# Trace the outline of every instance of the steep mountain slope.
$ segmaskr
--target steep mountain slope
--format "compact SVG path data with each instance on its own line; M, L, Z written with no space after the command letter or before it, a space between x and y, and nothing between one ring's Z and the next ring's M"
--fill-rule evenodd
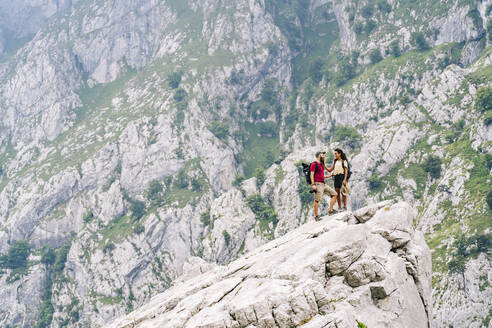
M342 146L349 153L354 172L350 202L353 209L386 198L404 199L419 210L415 224L424 232L433 252L434 325L486 326L490 321L490 234L492 213L485 200L490 184L492 130L489 111L477 105L478 94L485 94L490 83L490 33L486 32L491 2L429 1L237 1L233 2L143 1L73 1L60 6L67 9L53 16L32 40L0 64L0 219L0 249L2 260L0 323L15 326L99 326L121 315L165 289L181 273L184 261L192 255L223 264L311 219L310 204L312 199L299 177L297 162L311 160L316 149Z
M199 7L176 3L120 3L117 8L108 3L91 4L81 2L70 15L52 23L16 55L26 60L11 61L5 67L2 94L5 132L1 199L2 229L0 238L3 252L10 248L7 241L29 239L34 247L71 247L66 270L75 274L74 280L63 280L64 259L61 266L32 262L31 273L2 291L16 310L6 314L4 322L17 324L50 318L52 312L60 311L58 324L67 324L81 315L81 322L101 323L125 311L126 305L120 303L123 297L140 302L169 284L181 269L182 263L197 247L202 228L199 222L200 214L213 195L228 187L237 171L233 165L235 156L239 151L233 140L226 144L209 130L220 136L222 117L234 117L233 101L237 91L231 94L228 78L233 70L239 80L234 88L254 98L265 78L277 78L279 84L290 79L288 52L277 49L274 57L268 48L281 45L278 30L257 4L247 2L224 6L211 2ZM114 246L129 237L138 239L138 243L129 243L130 251L138 253L126 271L117 261L109 266L101 265L102 258L120 256ZM41 306L45 311L39 314L28 310L37 306L23 301L23 295L41 294L43 287L50 296ZM161 187L142 214L139 210L151 180ZM3 277L10 282L23 275L14 271ZM130 256L125 248L121 248L122 261ZM28 280L33 287L18 290ZM150 49L148 58L137 49ZM105 306L113 310L93 312ZM29 302L41 302L40 298L34 297ZM52 288L60 293L51 297ZM113 296L115 289L125 292Z

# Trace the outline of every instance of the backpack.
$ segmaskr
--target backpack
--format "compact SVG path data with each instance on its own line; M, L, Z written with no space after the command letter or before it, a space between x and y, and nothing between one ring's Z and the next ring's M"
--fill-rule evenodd
M351 168L351 166L347 159L348 166L347 175L347 182L350 178L352 173ZM345 170L344 160L342 160L342 168ZM334 165L336 162L336 158L333 163Z
M313 162L309 164L303 163L302 164L302 170L304 174L306 181L308 185L311 185L310 172L310 166L314 163L316 163L315 168L314 174L316 175L318 168L318 166L317 162Z

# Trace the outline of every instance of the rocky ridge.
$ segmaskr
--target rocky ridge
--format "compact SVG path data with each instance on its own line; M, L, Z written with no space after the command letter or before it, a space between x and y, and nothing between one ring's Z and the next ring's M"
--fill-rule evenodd
M431 299L431 256L422 233L414 230L415 209L405 203L384 202L357 210L324 217L321 222L310 222L252 251L225 266L211 266L199 258L191 258L186 265L184 275L175 281L169 290L152 298L148 304L107 326L109 328L138 327L352 327L359 322L371 327L430 327Z

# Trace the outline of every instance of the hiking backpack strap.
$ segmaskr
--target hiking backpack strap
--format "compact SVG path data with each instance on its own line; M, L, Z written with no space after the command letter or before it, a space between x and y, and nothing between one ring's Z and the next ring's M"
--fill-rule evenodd
M314 161L316 162L311 162L315 164L314 177L316 175L318 168L318 162ZM313 181L314 183L314 179L313 177ZM310 175L309 178L310 180Z
M348 168L347 166L347 173L346 180L348 181L351 175L351 171L350 164L347 159ZM345 167L344 162L346 161L342 160L342 167L344 171L344 175L345 173Z

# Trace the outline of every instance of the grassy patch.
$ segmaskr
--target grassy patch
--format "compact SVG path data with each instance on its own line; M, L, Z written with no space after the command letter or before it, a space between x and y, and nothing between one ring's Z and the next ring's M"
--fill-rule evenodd
M0 152L0 168L4 167L3 166L9 159L14 158L17 153L17 152L14 148L11 142L9 141L2 152Z
M128 82L137 74L135 70L128 69L128 73L117 79L115 81L104 84L99 84L92 87L86 86L78 91L78 94L83 106L79 107L74 110L78 120L82 120L87 117L91 110L112 105L111 104L111 100L120 92L126 88Z
M121 303L123 301L123 297L121 296L114 297L112 296L102 296L98 298L98 301L102 303L104 305L113 305Z
M281 165L280 165L276 168L275 173L275 183L278 184L282 182L285 177L285 172L283 170Z
M110 243L118 243L124 240L125 238L133 233L134 228L137 223L133 217L129 216L121 216L114 219L110 221L108 225L98 232L103 236L99 243L99 247L102 247Z
M492 80L492 65L488 65L486 66L481 68L471 73L467 76L466 80L476 86L486 83Z
M205 172L201 166L201 158L196 158L189 161L174 175L174 179L169 184L168 188L164 194L164 205L172 206L182 208L192 201L200 198L208 189L210 185Z
M174 189L167 192L166 191L165 198L165 203L171 205L176 205L176 207L181 208L182 208L188 204L191 200L199 196L200 195L196 193L191 190L185 189Z
M414 179L417 185L417 187L418 191L424 189L425 187L427 174L426 173L420 165L416 164L410 164L407 168L403 170L403 177L411 179Z
M243 155L244 163L244 172L247 179L254 175L256 169L260 167L266 167L272 164L274 160L278 157L280 152L279 147L280 141L278 136L261 136L260 131L260 126L250 123L246 123L245 128L248 136L244 146L244 151Z

